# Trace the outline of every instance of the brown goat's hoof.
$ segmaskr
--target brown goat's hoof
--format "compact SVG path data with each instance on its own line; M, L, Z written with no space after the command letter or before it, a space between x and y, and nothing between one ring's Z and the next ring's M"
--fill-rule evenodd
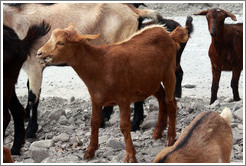
M90 160L90 159L94 158L95 152L96 151L90 150L88 149L84 155L84 159Z
M124 162L127 163L137 163L137 159L136 159L135 155L127 153L126 154Z
M169 138L171 139L167 139L165 143L166 148L167 147L171 146L175 143L175 139L173 138Z
M161 130L155 130L153 134L153 139L155 140L163 138L162 137L162 132L159 131Z

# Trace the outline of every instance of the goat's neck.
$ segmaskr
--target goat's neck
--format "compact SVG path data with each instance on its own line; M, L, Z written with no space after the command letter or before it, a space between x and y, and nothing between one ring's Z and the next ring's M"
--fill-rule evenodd
M216 50L221 50L219 49L223 48L224 42L224 26L223 26L219 29L218 29L215 37L212 37L212 42Z
M83 43L83 46L79 48L81 49L76 49L75 56L73 56L74 60L67 64L71 66L72 66L77 73L87 86L89 89L88 85L93 85L94 83L94 81L98 81L101 80L103 69L104 64L103 66L104 59L103 50L101 47L95 46L92 45L86 42L87 43Z

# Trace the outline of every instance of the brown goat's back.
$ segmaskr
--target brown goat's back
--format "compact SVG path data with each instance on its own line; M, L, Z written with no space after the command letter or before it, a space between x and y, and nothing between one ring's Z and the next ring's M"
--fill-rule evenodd
M190 125L186 127L181 135L174 145L171 147L166 148L159 153L156 157L153 162L165 162L188 163L207 163L226 162L230 162L230 156L232 148L232 132L231 128L229 124L231 115L229 109L224 109L220 116L217 112L203 112L198 115L190 124Z

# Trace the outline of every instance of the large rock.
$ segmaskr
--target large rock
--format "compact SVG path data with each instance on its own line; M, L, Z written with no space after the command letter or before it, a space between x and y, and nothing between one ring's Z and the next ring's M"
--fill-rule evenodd
M31 155L33 160L38 163L39 163L46 158L50 156L49 155L48 149L44 148L36 148L36 149L31 151L32 155Z
M29 150L33 150L41 148L46 148L47 149L51 147L52 145L53 147L53 140L43 140L39 141L36 141L31 144Z

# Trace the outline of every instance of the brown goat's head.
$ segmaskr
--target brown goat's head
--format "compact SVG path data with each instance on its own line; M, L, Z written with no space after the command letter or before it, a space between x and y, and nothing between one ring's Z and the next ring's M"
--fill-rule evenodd
M87 41L90 40L98 38L100 34L94 35L78 35L75 27L74 24L70 24L69 27L64 29L65 30L59 29L55 29L52 33L50 38L46 44L38 50L37 54L37 58L39 58L41 63L46 65L47 64L53 64L68 63L71 58L72 60L72 57L77 49L83 47L82 45L84 45L82 43Z
M224 21L226 17L230 17L233 21L237 21L236 16L231 13L218 8L214 8L214 9L207 10L199 12L193 15L206 15L206 17L208 22L208 26L210 33L212 37L216 36L216 34L224 25Z

